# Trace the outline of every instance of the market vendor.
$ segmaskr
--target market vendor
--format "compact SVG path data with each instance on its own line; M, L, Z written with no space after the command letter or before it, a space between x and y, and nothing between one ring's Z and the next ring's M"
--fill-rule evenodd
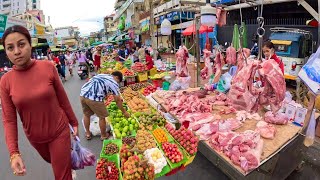
M121 72L115 70L111 75L107 74L99 74L90 79L81 89L80 98L83 112L84 116L84 124L86 132L86 139L89 140L92 138L92 135L89 128L90 126L90 117L95 114L99 117L99 123L101 134L101 140L107 139L109 137L109 133L106 132L106 126L107 126L105 118L108 116L108 113L104 103L106 96L111 93L114 97L114 99L119 109L120 109L126 118L130 117L129 113L124 109L120 95L120 91L118 83L122 82L123 76Z
M281 60L275 53L275 49L274 44L270 41L266 41L265 43L264 41L263 48L263 53L265 57L265 60L274 59L278 64L283 74L284 74L284 64Z
M149 51L147 50L145 50L146 64L148 70L152 69L154 65L152 58Z

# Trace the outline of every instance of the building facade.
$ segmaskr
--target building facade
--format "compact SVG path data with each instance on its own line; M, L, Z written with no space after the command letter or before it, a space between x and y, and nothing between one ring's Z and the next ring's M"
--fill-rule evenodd
M31 10L39 10L40 8L40 0L0 0L0 14L2 14L10 16L14 16L23 14L28 11Z

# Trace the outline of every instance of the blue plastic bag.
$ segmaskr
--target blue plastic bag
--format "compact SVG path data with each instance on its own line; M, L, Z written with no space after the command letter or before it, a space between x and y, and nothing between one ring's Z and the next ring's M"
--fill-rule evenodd
M313 53L308 60L308 61L303 67L303 68L310 79L318 83L320 83L320 46L314 55Z

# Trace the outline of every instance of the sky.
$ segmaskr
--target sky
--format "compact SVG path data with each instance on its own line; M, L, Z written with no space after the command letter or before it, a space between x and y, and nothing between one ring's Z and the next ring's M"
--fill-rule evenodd
M76 26L80 28L81 35L87 35L91 32L100 31L98 30L103 29L103 18L106 16L111 14L114 10L115 0L56 0L40 0L40 7L43 11L46 17L46 21L48 21L48 16L50 16L50 22L53 27L54 28L66 26Z

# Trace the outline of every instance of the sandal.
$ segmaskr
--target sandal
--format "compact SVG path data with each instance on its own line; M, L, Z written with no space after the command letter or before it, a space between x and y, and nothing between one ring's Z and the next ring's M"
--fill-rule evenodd
M107 140L110 136L110 134L108 133L106 133L106 136L101 136L100 140L102 141Z
M88 134L85 135L86 140L91 140L92 138L92 133Z

